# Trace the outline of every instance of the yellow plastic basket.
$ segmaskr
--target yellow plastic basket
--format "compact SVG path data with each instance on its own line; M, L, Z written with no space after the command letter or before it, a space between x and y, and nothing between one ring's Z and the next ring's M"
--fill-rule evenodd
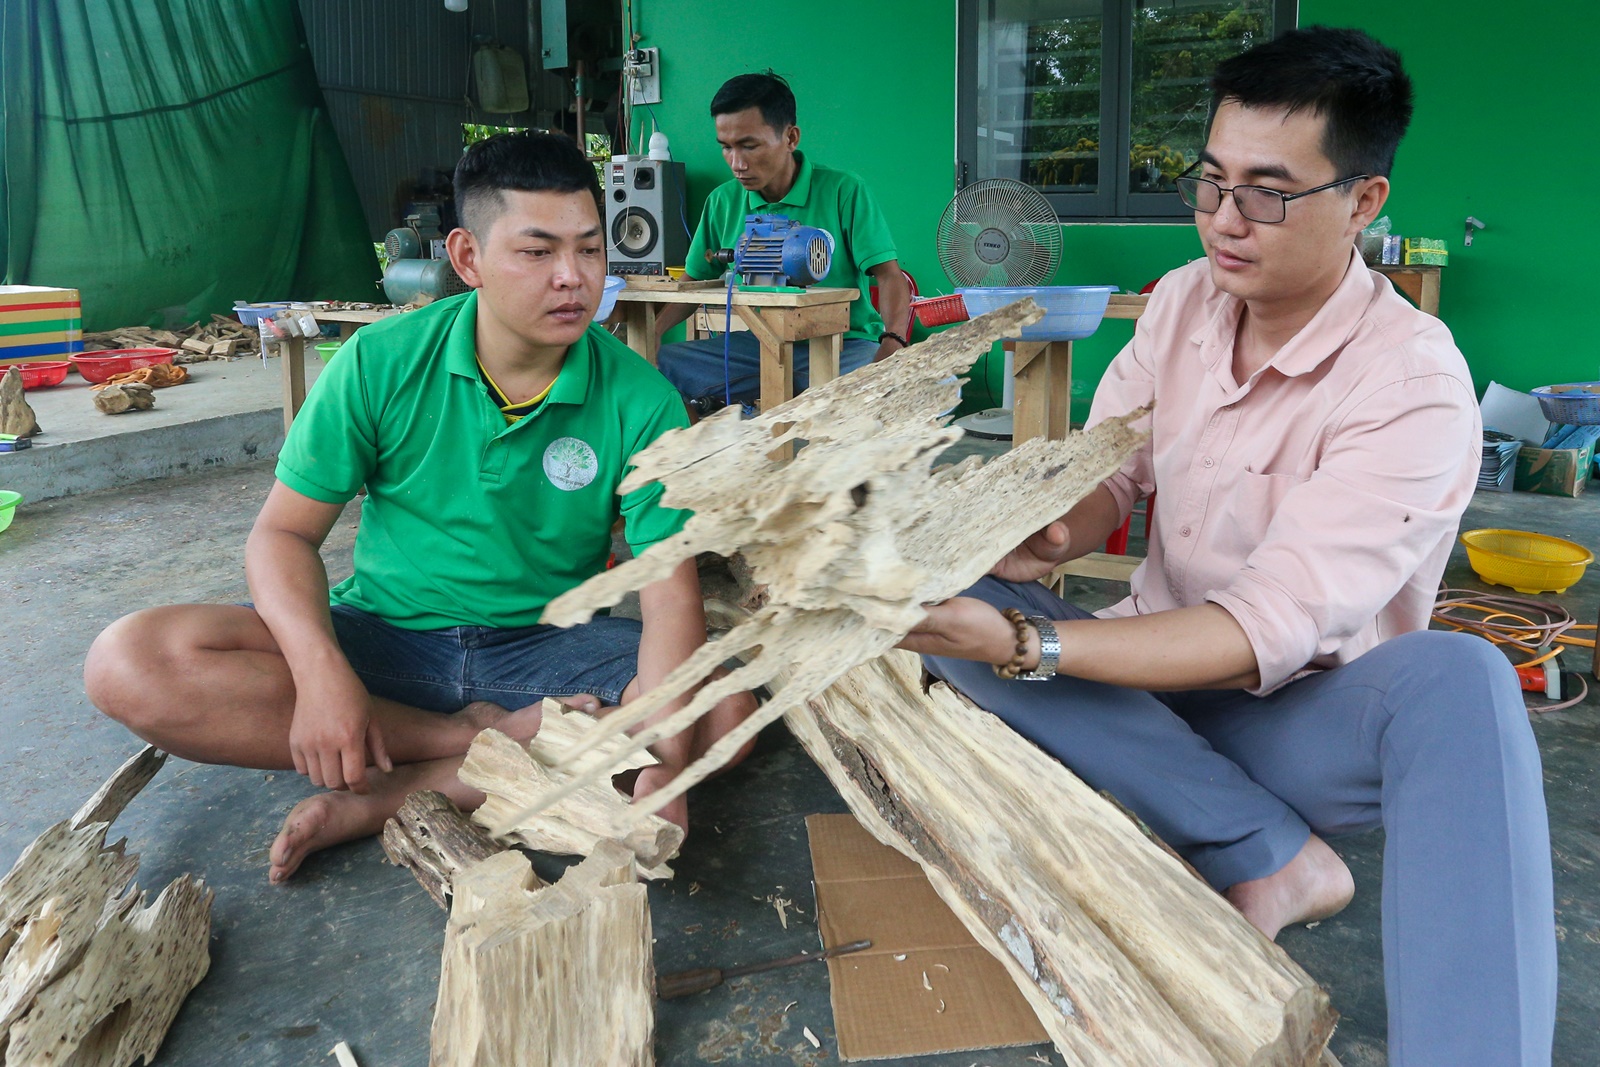
M1469 563L1474 571L1486 582L1510 587L1519 592L1529 594L1544 592L1562 593L1581 578L1588 564L1594 560L1593 553L1579 544L1544 534L1506 529L1479 529L1461 533L1460 539L1466 549Z

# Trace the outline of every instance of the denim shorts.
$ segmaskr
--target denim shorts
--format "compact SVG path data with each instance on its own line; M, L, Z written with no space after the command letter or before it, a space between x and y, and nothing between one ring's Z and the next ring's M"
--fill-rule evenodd
M488 701L514 710L548 697L559 698L588 693L607 704L618 704L625 687L636 674L641 625L635 620L599 615L586 624L565 628L543 625L505 629L471 626L419 631L402 629L359 609L336 604L331 609L333 626L342 651L371 694L416 708L449 714L474 701Z

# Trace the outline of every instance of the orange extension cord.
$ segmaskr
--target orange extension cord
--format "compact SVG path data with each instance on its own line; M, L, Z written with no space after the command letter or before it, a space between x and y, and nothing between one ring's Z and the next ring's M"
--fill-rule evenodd
M1572 631L1596 631L1596 625L1580 625L1567 609L1553 602L1505 594L1484 593L1471 590L1444 587L1438 592L1432 619L1450 630L1476 634L1503 648L1520 650L1528 657L1515 666L1529 667L1543 664L1557 656L1564 646L1594 649L1596 639L1573 636ZM1588 692L1588 685L1577 671L1563 672L1577 679L1581 689L1576 696L1554 703L1536 703L1525 698L1529 712L1540 713L1567 708L1582 702Z

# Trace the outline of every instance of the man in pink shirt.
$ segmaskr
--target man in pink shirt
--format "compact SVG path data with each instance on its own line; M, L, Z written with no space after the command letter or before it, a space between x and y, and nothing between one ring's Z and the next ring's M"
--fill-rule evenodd
M1155 400L1150 444L1067 515L1017 548L965 596L936 607L905 646L924 653L929 668L1139 814L1266 934L1340 911L1355 891L1349 870L1321 837L1385 826L1383 933L1391 1066L1549 1065L1555 1009L1555 951L1550 853L1539 757L1513 671L1501 652L1475 636L1427 631L1430 607L1479 468L1480 421L1468 369L1445 326L1409 305L1354 252L1356 236L1383 208L1394 154L1411 116L1411 86L1396 53L1358 31L1317 28L1295 31L1221 64L1212 82L1215 110L1205 151L1180 183L1207 257L1168 274L1096 393L1090 424ZM1150 551L1123 602L1094 616L1056 598L1036 581L1062 562L1093 550L1159 487ZM1020 678L1008 666L1020 632L1027 644Z

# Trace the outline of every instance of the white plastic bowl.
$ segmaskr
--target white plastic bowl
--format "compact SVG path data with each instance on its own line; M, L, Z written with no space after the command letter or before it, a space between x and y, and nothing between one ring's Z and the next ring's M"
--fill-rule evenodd
M603 323L609 319L614 309L618 293L626 286L626 281L622 276L608 275L605 279L602 296L594 318L595 323Z
M1119 291L1117 286L1051 286L1047 287L981 287L957 289L972 317L997 310L1024 298L1032 298L1047 313L1039 323L1022 328L1020 340L1044 342L1082 339L1092 335L1100 324L1112 293Z

